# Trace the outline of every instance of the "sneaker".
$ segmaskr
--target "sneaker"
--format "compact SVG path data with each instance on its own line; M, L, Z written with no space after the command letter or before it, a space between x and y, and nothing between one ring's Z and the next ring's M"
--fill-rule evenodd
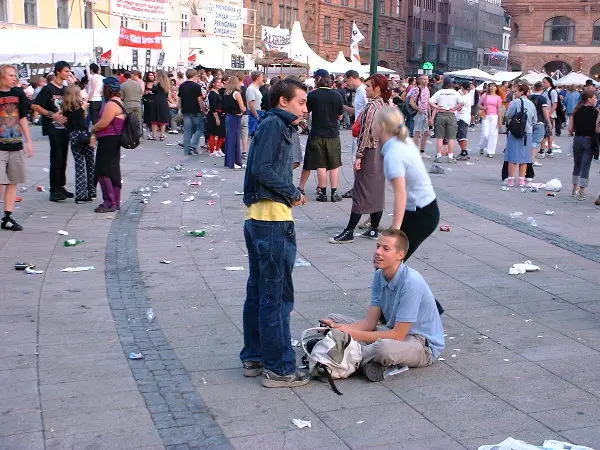
M452 158L448 157L448 163L451 164L456 164L457 162L455 158L453 156Z
M3 217L0 224L0 228L5 230L16 231L22 231L23 227L19 224L10 216L6 217L7 216Z
M521 187L525 187L527 184L526 180L520 178L519 181L519 186Z
M215 151L217 152L213 152L217 154L215 155L219 157L223 157L226 155L220 150Z
M546 153L546 157L551 158L553 157L553 154L552 149L548 149Z
M585 194L580 191L577 191L575 195L575 198L580 201L582 201L586 199Z
M329 243L334 244L339 244L352 243L354 240L354 235L353 231L345 230L340 233L334 237L329 239Z
M421 158L424 159L431 159L431 156L427 155L425 152L421 152Z
M102 204L100 205L94 209L94 212L99 213L103 213L116 212L117 210L117 208L112 207L108 207Z
M342 196L342 198L352 198L354 193L353 188L345 192Z
M192 154L197 155L199 155L199 153L197 149L193 149L191 150Z
M600 193L595 201L595 205L597 206L600 206Z
M377 230L373 228L369 228L369 229L362 233L361 236L365 238L376 240L379 236L379 234Z
M496 156L493 154L487 154L486 156L489 158L493 158Z
M552 148L555 149L560 149L561 147L554 142L553 141Z
M536 161L535 161L532 163L533 167L542 167L542 164Z
M336 192L331 194L331 202L338 202L342 201L342 197Z
M172 130L168 130L167 133L170 134L178 134L180 133L176 130L170 129Z
M465 161L470 159L470 157L468 153L461 153L460 155L456 156L455 160L456 159L458 161Z
M182 142L178 142L177 145L182 148L186 148L184 146L184 143Z
M269 370L264 370L263 377L261 382L262 386L269 388L287 388L303 386L309 383L310 379L309 375L305 372L297 371L290 375L284 375L286 376L279 375Z
M514 177L508 177L506 181L506 185L510 187L513 187L514 185Z
M434 164L435 165L432 165L428 172L431 174L442 174L444 173L444 169L438 165Z
M384 380L384 374L386 370L390 369L390 367L387 367L375 362L368 362L361 366L363 374L369 381L374 382L380 382Z
M577 192L578 192L576 188L573 188L572 191L571 195L572 197L576 197Z
M62 192L53 192L55 193L51 193L50 196L49 200L53 202L57 202L62 201L67 199L67 196Z
M316 201L319 202L326 202L328 201L327 196L325 193L319 192L316 197Z
M255 377L260 375L264 372L264 367L262 362L252 361L243 361L244 377Z

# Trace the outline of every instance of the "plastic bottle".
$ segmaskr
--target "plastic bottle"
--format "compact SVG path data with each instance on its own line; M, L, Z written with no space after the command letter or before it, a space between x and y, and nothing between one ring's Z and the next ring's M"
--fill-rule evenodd
M193 230L186 232L187 235L199 237L205 237L206 235L206 230L202 229L196 229L198 230Z
M528 224L534 227L537 227L537 221L532 217L528 217L527 220Z
M399 365L384 371L384 379L388 378L395 375L408 371L408 367L405 365Z
M80 244L86 242L83 240L69 239L64 241L64 247L72 247Z
M155 314L152 308L148 308L146 312L146 314L148 321L149 322L151 323L154 319L155 318Z

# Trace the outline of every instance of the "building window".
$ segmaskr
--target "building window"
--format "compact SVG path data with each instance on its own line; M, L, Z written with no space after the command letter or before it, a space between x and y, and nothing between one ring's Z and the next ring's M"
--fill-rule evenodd
M401 0L392 0L394 5L394 14L396 17L400 17L401 15Z
M385 10L386 5L385 4L385 0L376 0L374 1L379 1L379 11L382 15L386 13L386 8Z
M24 0L24 18L25 24L32 25L37 25L37 0Z
M84 15L84 28L89 29L93 28L93 16L92 5L88 3L85 4Z
M68 0L57 0L57 28L69 28L69 9Z
M370 0L364 0L364 10L369 11L370 11Z
M593 26L593 41L596 43L600 43L600 19L596 21Z
M183 12L181 15L181 28L182 32L187 31L188 31L189 21L189 17L187 12Z
M148 22L140 21L139 23L141 31L142 30L148 31L149 27L149 26Z
M128 27L128 18L126 17L121 17L120 20L120 26L123 27ZM182 30L187 28L187 26L184 28L182 25Z
M267 24L270 26L274 25L273 24L273 6L272 2L268 2L270 3L267 3Z
M344 42L344 29L345 23L344 19L338 19L337 36L337 41L340 42Z
M161 23L160 21L160 25L161 33L166 36L168 28L168 22L164 21L162 21Z
M0 0L0 22L8 22L8 15L7 0Z
M324 41L330 41L331 37L331 18L328 16L324 16L324 33L323 31L324 37Z
M344 6L348 6L349 4L348 0L341 0L341 5Z
M388 49L392 48L391 41L391 28L387 27L386 30L385 44L385 48Z
M575 42L575 22L570 18L563 16L559 16L547 20L544 25L544 42Z

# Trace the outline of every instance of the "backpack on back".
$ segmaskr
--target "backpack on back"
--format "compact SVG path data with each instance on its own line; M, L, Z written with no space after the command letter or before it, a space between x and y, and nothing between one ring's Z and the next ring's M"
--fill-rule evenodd
M347 378L357 370L362 360L362 349L360 344L347 333L339 330L322 327L308 328L302 333L301 342L305 355L302 360L308 364L310 376L323 377L327 379L333 391L338 395L342 395L335 385L333 380Z
M134 149L139 146L142 134L140 121L136 115L132 113L127 113L126 111L120 103L114 100L108 100L119 105L126 117L125 117L123 130L119 142L121 147L128 149Z
M520 98L521 105L521 109L516 113L513 116L510 120L507 126L508 131L516 138L522 138L526 136L526 131L527 116L524 105L524 102L522 98Z

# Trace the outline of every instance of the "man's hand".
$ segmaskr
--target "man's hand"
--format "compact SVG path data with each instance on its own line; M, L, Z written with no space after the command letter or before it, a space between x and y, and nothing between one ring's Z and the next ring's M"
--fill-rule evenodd
M296 201L293 201L292 204L294 206L301 206L305 204L306 203L306 199L304 195L302 193L301 196L300 200Z
M219 119L215 119L215 122L217 127L221 125L219 124L221 124Z
M62 125L63 125L67 122L67 118L60 113L58 112L56 112L52 114L52 120Z
M97 144L97 138L95 136L91 136L90 139L90 147L95 148L96 148Z
M361 162L362 158L356 158L354 164L354 170L356 171L360 171L361 169Z
M24 149L27 157L29 158L33 157L33 145L31 141L29 141L25 143Z
M331 328L335 328L339 329L342 325L337 323L330 319L321 319L319 321L321 325Z

